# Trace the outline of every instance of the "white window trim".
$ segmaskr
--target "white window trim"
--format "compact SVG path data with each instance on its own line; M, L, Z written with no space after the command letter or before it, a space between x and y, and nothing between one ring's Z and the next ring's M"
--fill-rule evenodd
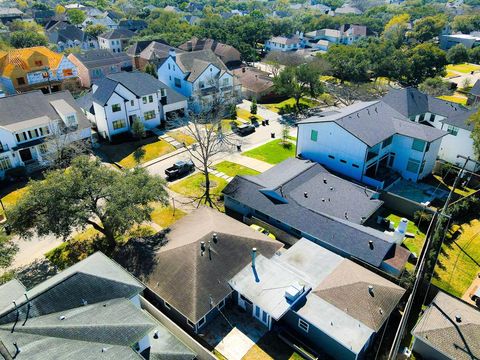
M219 306L217 306L219 310L223 309L225 306L225 304L226 302L224 298L218 305Z
M164 306L168 309L170 310L171 308L171 306L168 302L164 301Z
M298 327L302 330L307 333L309 332L309 326L310 324L304 320L300 318L298 320Z
M204 326L206 322L206 318L204 317L203 317L198 321L197 326L197 328L199 328L203 326L203 324Z

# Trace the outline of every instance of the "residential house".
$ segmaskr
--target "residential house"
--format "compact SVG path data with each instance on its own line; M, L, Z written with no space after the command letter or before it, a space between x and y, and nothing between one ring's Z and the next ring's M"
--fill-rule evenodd
M412 335L414 336L413 349L414 354L420 355L422 359L429 360L439 359L444 360L468 360L476 358L480 358L480 311L473 306L466 303L459 299L441 291L439 291L412 331Z
M110 74L117 73L124 71L132 71L133 67L132 60L125 52L117 53L113 53L105 49L97 49L93 50L90 50L83 53L72 53L68 55L68 59L77 67L78 73L82 86L89 89L94 82Z
M340 27L339 31L342 33L342 43L346 45L352 44L356 42L360 39L372 34L366 26L362 25L349 24L345 24Z
M467 105L471 105L475 106L480 103L480 82L478 79L469 91Z
M99 45L101 49L107 49L115 53L123 52L129 44L131 38L135 35L132 31L124 29L114 29L102 34L98 36Z
M211 208L203 207L195 210L172 225L169 231L165 233L165 244L155 252L151 267L146 271L142 271L140 265L127 256L121 261L122 265L139 277L146 286L145 297L158 308L174 320L183 328L193 333L201 332L204 326L217 316L220 310L232 301L233 290L228 282L246 266L251 264L251 249L256 248L265 258L270 258L283 247L281 243Z
M390 91L382 100L404 116L414 122L426 125L449 132L442 139L438 154L438 158L461 167L464 162L456 156L458 155L469 156L472 158L476 158L474 150L473 139L470 137L473 130L473 125L469 121L470 116L477 111L474 109L470 110L459 104L437 98L421 92L417 88L410 87L405 89L395 89ZM469 162L466 168L471 171L477 171L478 165L473 162Z
M278 18L283 19L281 18L286 18L291 16L291 13L286 11L280 10L276 10L271 13L271 17Z
M170 5L168 5L164 7L163 10L169 12L178 13L178 14L182 13L182 10L177 7Z
M98 42L96 38L91 37L83 31L77 27L68 23L63 21L59 21L54 25L50 26L46 32L49 39L49 42L55 44L57 47L58 51L62 52L68 49L77 48L84 50L86 50L98 48Z
M171 47L171 46L167 44L164 40L158 39L156 40L147 40L137 41L133 43L128 47L126 51L127 55L131 58L134 66L137 69L143 70L150 59L150 55L146 57L149 58L145 61L144 59L140 60L140 55L150 44L155 43L165 44L167 55ZM149 55L154 51L149 51L148 53ZM163 56L163 51L162 54Z
M117 18L113 16L109 12L105 12L101 15L97 16L87 16L85 20L83 22L81 26L81 27L84 31L89 25L100 25L104 26L109 29L113 30L118 28L118 23L119 23Z
M475 47L480 45L480 36L473 34L463 34L448 34L440 36L440 49L447 50L454 46L458 44L462 44L468 49Z
M198 16L194 15L186 15L185 17L184 15L184 20L190 24L191 25L195 25L200 23L202 19Z
M259 223L285 242L294 243L300 238L305 238L322 246L344 257L356 259L396 276L401 274L410 255L409 251L397 245L391 236L366 226L370 222L375 221L383 203L379 198L378 193L333 175L318 163L292 158L257 176L236 176L223 191L226 213L240 221L251 223Z
M36 91L0 98L0 178L4 177L8 170L19 167L25 167L27 171L34 171L48 164L51 158L48 154L55 151L54 144L60 143L65 144L77 141L90 141L91 135L90 123L76 104L71 94L67 90L47 95L38 90ZM49 143L49 138L59 139Z
M173 48L162 40L159 41L151 41L150 44L141 51L136 59L137 61L138 68L143 70L148 64L153 65L156 69L164 63L170 55L171 51ZM177 54L183 53L185 51L178 49L174 49Z
M151 129L159 126L166 121L177 116L183 117L187 107L187 99L150 75L142 72L121 72L115 74L111 74L93 84L91 94L86 95L91 98L90 105L83 107L95 125L100 136L106 139L110 140L117 135L131 130L133 122L137 119L143 123L146 129Z
M275 96L275 89L274 85L273 80L268 73L252 67L243 67L241 68L235 69L232 71L238 80L242 87L242 97L249 99L265 100L270 99Z
M179 48L180 49L187 52L196 51L208 49L212 50L228 68L238 67L241 63L241 55L239 51L232 46L224 44L212 39L200 39L193 37L192 39L180 45Z
M298 122L297 155L318 162L333 171L381 190L400 177L415 182L431 174L436 161L442 139L448 132L424 124L413 122L385 101L358 102L336 111L326 112Z
M0 338L2 358L24 360L40 359L45 360L64 359L83 360L105 359L146 360L173 357L186 360L193 360L197 355L148 312L145 300L141 296L144 285L103 254L98 252L28 290L19 280L11 280L0 287Z
M303 40L303 34L298 33L290 37L282 36L277 36L270 39L265 42L265 51L294 51L299 49Z
M205 106L209 104L216 99L221 99L226 103L236 101L241 91L241 87L223 62L217 57L213 51L209 49L197 51L178 53L173 48L168 57L158 68L157 72L159 80L171 88L177 91L189 99L189 105L192 110L199 111Z
M63 88L66 83L76 83L77 79L77 70L75 66L65 55L57 53L47 48L48 47L38 47L8 50L9 51L0 51L0 83L8 94L12 94L38 89L57 91Z
M338 30L334 29L322 29L306 33L302 42L303 47L311 47L315 49L326 51L331 44L339 44L350 45L362 38L372 34L364 25L344 24Z
M44 26L46 24L56 16L55 11L51 10L47 10L31 9L32 19L33 17L34 21L40 25Z
M121 20L118 25L119 30L120 29L125 29L134 32L138 32L147 28L148 26L147 22L145 20L137 19L129 19L127 20Z
M278 255L265 256L259 248L252 255L252 263L247 265L228 282L235 291L233 295L237 305L257 319L261 323L269 328L275 327L277 323L284 329L292 332L311 348L316 349L336 359L359 359L368 358L366 354L376 335L382 332L388 319L395 310L405 291L404 289L355 263L317 245L306 239L300 239L296 244Z
M24 16L25 14L20 10L16 8L9 8L1 7L0 10L0 22L4 25L6 25L10 23L15 20L21 20Z
M347 3L345 4L344 4L340 7L336 9L335 8L334 14L337 15L346 15L344 14L360 15L364 13L359 9L356 7L352 6Z

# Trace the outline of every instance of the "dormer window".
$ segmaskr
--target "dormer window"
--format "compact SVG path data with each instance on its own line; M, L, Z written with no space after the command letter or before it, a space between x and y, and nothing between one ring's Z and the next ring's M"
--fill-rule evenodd
M160 91L161 97L166 97L167 96L166 91L166 89L162 88Z

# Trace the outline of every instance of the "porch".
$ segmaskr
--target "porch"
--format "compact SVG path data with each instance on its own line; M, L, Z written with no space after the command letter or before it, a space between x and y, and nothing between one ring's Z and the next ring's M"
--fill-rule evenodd
M363 182L378 189L382 189L394 183L397 179L401 177L399 173L392 169L395 157L395 153L389 153L384 155L377 160L370 163L367 162L367 165L363 175Z

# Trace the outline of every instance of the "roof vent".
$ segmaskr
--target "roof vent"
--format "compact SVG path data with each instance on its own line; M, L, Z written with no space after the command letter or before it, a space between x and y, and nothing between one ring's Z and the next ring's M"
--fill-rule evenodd
M213 243L216 244L217 244L218 240L218 236L217 233L213 233L212 238Z
M371 285L369 285L368 288L369 293L373 298L374 294L374 287Z
M379 312L382 316L383 314L383 312L382 308L379 308Z
M335 189L332 187L330 187L330 190L333 191Z
M252 268L255 268L255 263L257 251L256 247L252 248L251 254L252 262Z
M204 241L201 241L200 245L201 251L201 255L202 257L206 249L206 246Z
M308 198L308 193L306 192L304 192L304 197L307 198Z
M65 320L66 318L66 316L62 315L59 317L59 320Z
M458 313L455 317L455 319L457 323L461 323L462 321L461 315L459 314Z
M369 240L369 247L372 251L374 247L373 240Z
M374 108L374 109L377 114L378 112L377 107Z
M88 305L88 301L84 299L81 300L83 306L84 306Z
M324 184L327 184L327 180L328 179L324 178L323 179Z
M153 338L156 339L160 338L159 337L158 330L155 330L154 335L153 333Z
M101 351L103 352L101 353L104 353L108 351L108 348L104 347L103 347Z
M325 198L320 199L323 201L321 202L325 202Z
M348 219L348 214L346 211L344 214L345 219L349 220Z
M367 217L363 216L361 218L361 224L363 224L365 222L366 218Z

